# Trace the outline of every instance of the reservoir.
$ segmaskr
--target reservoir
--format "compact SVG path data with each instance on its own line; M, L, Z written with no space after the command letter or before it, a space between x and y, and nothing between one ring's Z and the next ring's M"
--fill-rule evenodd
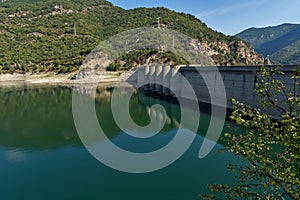
M205 135L210 118L208 105L200 105L201 115L198 131L193 133L195 138L191 146L178 160L162 169L148 173L133 174L118 171L103 164L92 156L82 143L75 127L72 112L72 88L59 86L28 85L21 83L17 85L0 86L0 199L18 200L19 199L44 200L65 199L63 200L96 199L110 200L125 199L137 200L164 199L183 200L181 199L200 199L199 194L207 192L206 184L221 183L229 184L235 182L235 174L227 169L228 165L242 162L237 157L226 151L222 141L224 133L236 130L235 124L227 120L224 126L223 133L214 148L205 158L199 159L198 154ZM161 131L153 137L143 139L130 136L120 129L114 121L111 109L111 95L116 86L110 85L98 87L95 98L95 108L99 123L109 139L116 145L128 151L140 153L153 151L162 148L174 138L180 125L180 108L178 104L170 102L135 92L130 99L130 113L133 121L141 126L146 126L149 122L149 114L156 111L151 109L152 104L160 104L165 110L166 122Z

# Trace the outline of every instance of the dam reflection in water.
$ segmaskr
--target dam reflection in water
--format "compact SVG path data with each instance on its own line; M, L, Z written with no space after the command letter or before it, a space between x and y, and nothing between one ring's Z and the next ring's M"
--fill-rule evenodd
M200 193L207 191L205 184L210 183L232 183L235 176L227 171L227 164L239 162L236 157L229 153L218 153L219 149L224 149L223 144L217 144L212 152L205 158L200 160L197 155L203 140L210 117L208 113L202 113L199 128L195 140L192 145L184 155L170 166L155 172L143 174L131 174L119 172L107 167L92 157L82 144L75 128L72 115L72 89L58 86L32 86L21 85L0 87L0 171L1 175L0 190L0 199L122 199L197 199ZM94 96L96 103L96 112L101 126L112 142L124 149L134 152L147 152L159 149L170 142L174 137L181 123L181 113L178 105L150 97L137 92L132 95L130 102L130 113L134 122L141 126L146 126L150 121L150 116L159 120L165 119L166 123L160 132L154 136L146 139L132 137L125 133L115 124L111 108L111 95L114 87L105 86L98 88ZM163 106L166 112L153 108L156 103ZM80 91L89 97L90 91ZM225 129L228 125L235 127L230 122L226 122Z

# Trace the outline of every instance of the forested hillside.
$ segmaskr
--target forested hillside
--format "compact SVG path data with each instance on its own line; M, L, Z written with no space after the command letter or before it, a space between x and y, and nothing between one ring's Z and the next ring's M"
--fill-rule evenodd
M88 53L100 42L116 34L126 30L142 27L153 27L157 26L157 18L160 17L161 21L161 27L177 30L189 36L198 40L218 65L228 65L259 64L263 62L263 57L255 53L253 49L249 45L234 37L226 36L209 28L203 23L192 15L179 13L163 8L141 8L130 10L126 10L115 6L109 2L101 0L9 0L0 3L0 69L2 72L25 71L49 71L68 72L77 70Z
M278 64L300 64L300 24L283 24L281 25L272 27L260 28L251 28L244 31L236 35L238 37L250 43L255 49L258 52L265 56L269 56L272 62Z

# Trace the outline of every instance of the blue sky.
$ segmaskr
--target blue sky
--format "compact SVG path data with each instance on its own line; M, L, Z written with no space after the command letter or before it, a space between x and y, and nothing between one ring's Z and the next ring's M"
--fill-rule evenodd
M128 9L138 7L155 7L162 6L173 10L192 14L196 16L213 29L225 33L223 34L233 35L247 28L254 27L274 26L284 23L300 23L300 0L192 0L120 0L108 0L116 5Z

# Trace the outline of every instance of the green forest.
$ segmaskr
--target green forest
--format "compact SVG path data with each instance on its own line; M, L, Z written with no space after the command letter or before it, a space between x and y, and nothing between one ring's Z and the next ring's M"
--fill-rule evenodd
M200 41L206 41L210 43L218 41L223 41L227 43L230 49L230 53L226 53L217 47L213 47L220 54L211 56L217 65L225 65L229 63L238 64L245 64L246 59L236 53L239 39L230 36L226 36L209 28L197 18L189 14L179 13L163 8L140 8L128 10L115 6L109 2L101 0L36 0L12 0L0 3L0 73L54 71L60 73L64 73L76 71L82 63L88 53L96 47L98 43L118 33L135 28L146 27L156 27L158 16L161 20L161 27L176 30ZM176 58L175 63L186 63L180 58ZM176 57L170 53L166 52L168 59ZM138 56L132 54L129 59L134 60ZM117 70L117 66L111 66L111 70Z

